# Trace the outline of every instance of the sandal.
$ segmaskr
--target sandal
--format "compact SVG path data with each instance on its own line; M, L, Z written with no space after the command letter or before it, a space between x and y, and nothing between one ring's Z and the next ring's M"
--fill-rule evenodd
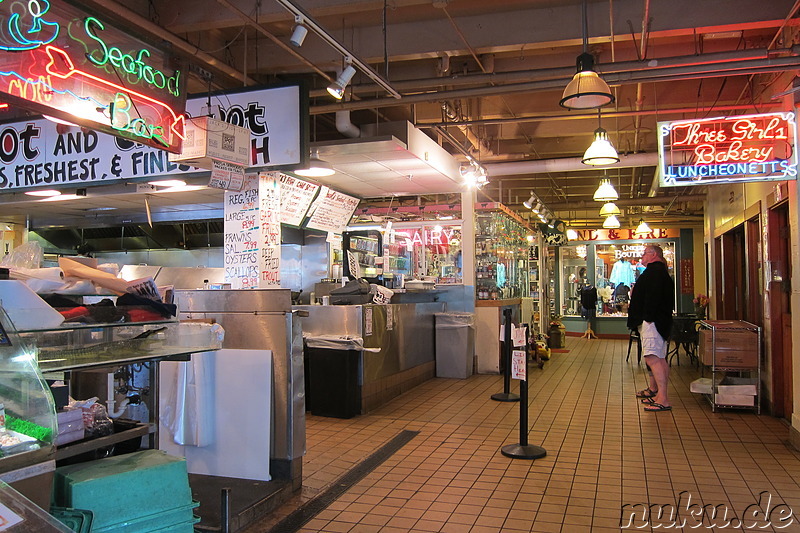
M656 402L652 402L647 406L644 407L644 411L653 412L664 411L668 411L672 409L672 406L665 406Z
M649 397L647 398L642 398L640 399L640 403L645 404L652 404L654 403L654 399L653 397Z
M657 392L652 390L649 387L647 388L637 392L636 395L637 398L651 398L656 396Z

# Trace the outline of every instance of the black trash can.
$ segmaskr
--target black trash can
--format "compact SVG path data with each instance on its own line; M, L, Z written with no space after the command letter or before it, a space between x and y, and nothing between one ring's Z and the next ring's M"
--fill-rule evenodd
M306 408L312 415L341 418L351 418L361 413L360 351L347 349L335 349L305 346L306 367L307 371Z

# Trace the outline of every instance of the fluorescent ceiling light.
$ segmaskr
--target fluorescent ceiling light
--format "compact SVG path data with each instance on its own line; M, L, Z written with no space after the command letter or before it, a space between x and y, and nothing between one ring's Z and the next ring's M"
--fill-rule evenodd
M176 179L165 179L163 180L157 180L148 182L149 186L150 185L161 187L182 187L186 185L186 183L184 180Z
M86 197L85 195L69 194L63 194L56 196L52 196L38 200L42 202L64 201L78 199L85 199Z
M26 190L25 194L30 196L43 197L52 197L61 195L61 192L57 190L47 189L27 191Z

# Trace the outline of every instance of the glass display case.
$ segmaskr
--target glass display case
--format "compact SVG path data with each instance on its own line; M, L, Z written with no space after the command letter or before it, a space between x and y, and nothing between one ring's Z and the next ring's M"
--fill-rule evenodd
M387 280L432 278L438 284L462 284L462 235L460 222L441 223L432 221L427 223L396 223L389 232L389 236L384 246L384 276Z
M492 212L479 212L476 216L476 296L478 300L493 300L525 297L529 296L528 267L529 244L526 237L532 232L520 222L502 211Z
M4 473L53 459L54 455L54 442L57 426L54 400L36 362L35 346L18 334L4 309L0 307L0 391L0 473Z
M350 231L343 233L343 274L349 278L362 277L373 283L379 283L383 273L382 264L382 235L380 231L374 230L365 230L363 231ZM358 269L358 276L354 273Z

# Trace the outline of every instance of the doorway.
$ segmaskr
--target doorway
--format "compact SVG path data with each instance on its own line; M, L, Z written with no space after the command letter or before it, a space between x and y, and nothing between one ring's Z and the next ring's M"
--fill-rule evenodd
M792 416L793 395L790 291L791 268L790 259L790 232L788 202L784 202L768 210L769 261L765 267L771 269L767 274L768 303L770 311L771 333L770 331L772 388L773 394L773 415L788 419Z

